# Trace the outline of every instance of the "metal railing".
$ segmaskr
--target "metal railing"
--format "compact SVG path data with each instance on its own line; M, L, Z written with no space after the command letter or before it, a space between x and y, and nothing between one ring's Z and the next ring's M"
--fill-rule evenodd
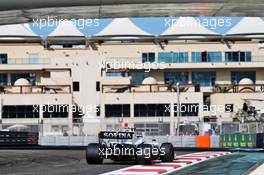
M126 84L106 84L102 85L102 93L147 93L168 92L177 92L177 88L176 85L172 84L142 84L138 85ZM263 93L264 91L264 84L244 84L240 85L236 84L217 84L212 88L212 92L215 93ZM181 84L180 87L180 92L200 92L200 85L198 84Z
M7 61L7 63L3 63L3 61L1 64L19 65L23 65L28 64L32 65L43 64L50 64L51 61L50 58L35 58L37 59L31 58L8 58Z
M213 93L247 93L264 92L264 84L218 84L213 87Z
M147 92L151 93L160 92L177 92L177 88L176 85L172 84L141 84L139 85L123 84L105 85L107 84L103 85L102 86L102 93L142 93ZM200 92L200 85L198 84L180 84L180 92Z
M190 58L189 57L187 62L164 62L162 63L172 64L176 64L193 63L243 63L260 62L264 62L264 55L262 56L253 56L250 61L242 60L243 59L238 59L238 61L230 61L226 60L224 56L223 55L220 61L213 61L214 60L214 57L211 57L206 60L208 61L194 61ZM110 57L103 59L103 62L111 64L112 63L116 62L121 63L142 64L142 58L140 57ZM159 63L157 58L156 57L154 63ZM216 58L215 60L217 60ZM213 60L211 61L209 60Z
M0 93L5 94L67 94L71 93L71 86L69 85L15 85L11 86L0 86Z

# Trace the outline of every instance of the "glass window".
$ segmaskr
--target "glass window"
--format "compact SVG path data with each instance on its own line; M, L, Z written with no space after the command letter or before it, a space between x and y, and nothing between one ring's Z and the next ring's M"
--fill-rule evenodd
M62 104L58 105L44 105L43 108L43 117L46 118L67 118L68 116L69 110L69 106L65 104Z
M96 81L96 91L99 92L101 87L100 85L100 81Z
M179 52L178 58L180 63L184 63L188 62L188 52Z
M155 53L153 52L149 52L151 53L142 53L142 63L149 62L155 62Z
M34 105L5 105L7 106L3 106L2 115L3 118L39 118L39 107L38 105L32 106Z
M7 64L8 62L7 57L8 59L8 55L6 54L0 54L0 64Z
M171 105L169 104L135 104L134 107L134 116L137 117L151 117L166 116L170 116L170 111L166 109Z
M252 56L251 52L246 52L245 55L245 61L247 62L251 62L252 58Z
M200 86L205 86L207 87L216 85L215 84L216 76L216 72L192 72L192 83L196 84L200 84Z
M209 52L206 51L202 52L192 52L192 62L221 62L222 60L222 53L220 52Z
M164 62L165 63L172 63L173 57L174 57L174 53L170 52L161 52L159 53L158 54L158 62L160 63Z
M74 81L73 84L73 91L76 92L80 91L80 82L76 81Z
M222 60L222 53L220 52L208 52L208 62L221 62Z
M160 63L164 62L165 63L183 63L188 62L188 52L181 52L177 53L173 52L162 52L158 53L158 62Z
M151 123L147 122L149 123L135 123L134 126L136 134L141 135L143 133L148 136L152 136L163 135L163 136L171 134L170 133L170 124L168 123Z
M238 62L239 60L239 52L225 52L225 61L232 62Z
M180 112L181 116L198 116L199 112L199 104L197 103L184 103L180 104ZM178 108L177 104L174 104L174 116L177 116L177 112Z
M29 53L29 64L35 64L39 63L39 54L37 53Z
M128 77L128 72L106 72L106 77Z
M7 80L8 82L7 78L7 74L3 73L0 73L0 85L5 86L8 84Z
M183 84L188 84L188 76L189 76L188 72L164 72L164 78L165 84L174 84L178 83Z
M105 117L130 117L130 105L128 104L106 104L105 107Z
M231 74L231 83L234 84L238 84L240 81L241 80L244 78L248 78L251 79L255 84L256 78L256 72L254 71L232 71Z
M238 52L225 52L225 61L228 62L250 62L251 60L251 52L242 52L236 51Z
M132 84L142 84L142 82L145 78L149 77L149 72L133 72L131 73L132 79Z
M201 52L192 52L192 62L201 62L202 57Z

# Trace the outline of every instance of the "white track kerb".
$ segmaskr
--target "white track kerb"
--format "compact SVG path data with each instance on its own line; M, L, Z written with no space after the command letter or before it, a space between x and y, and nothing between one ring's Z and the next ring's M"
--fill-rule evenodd
M231 154L231 152L196 152L198 153L184 154L186 155L176 156L174 162L172 162L164 163L159 161L155 161L155 163L151 165L137 165L117 170L102 174L103 175L157 175L161 174L163 175L178 171L179 170L183 168L197 164L207 160L214 159L214 158L226 155Z

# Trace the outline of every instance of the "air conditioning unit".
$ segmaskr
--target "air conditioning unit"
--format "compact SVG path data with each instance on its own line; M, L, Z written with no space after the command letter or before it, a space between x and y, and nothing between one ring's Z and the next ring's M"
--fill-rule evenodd
M264 48L264 41L262 41L258 43L258 45L259 49L260 49Z

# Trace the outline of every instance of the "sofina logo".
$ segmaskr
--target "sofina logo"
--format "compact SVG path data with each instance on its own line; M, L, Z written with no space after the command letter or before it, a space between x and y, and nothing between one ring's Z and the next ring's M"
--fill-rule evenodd
M112 138L127 139L132 139L132 134L128 133L104 133L104 137L107 138Z
M133 134L135 133L132 132L100 132L99 134L99 138L112 139L131 139L133 138Z

